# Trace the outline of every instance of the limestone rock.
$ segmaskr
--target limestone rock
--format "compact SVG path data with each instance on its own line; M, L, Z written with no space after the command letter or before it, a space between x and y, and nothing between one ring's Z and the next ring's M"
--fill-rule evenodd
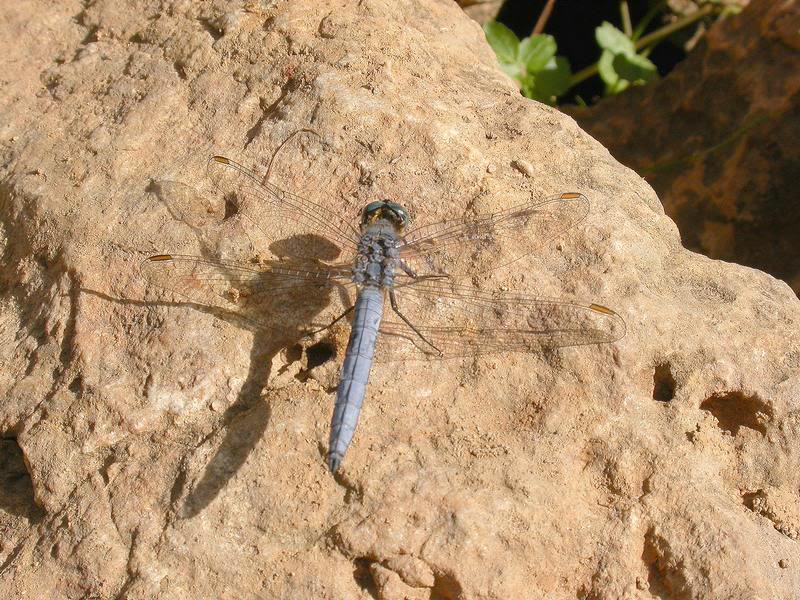
M39 598L392 598L791 598L800 585L797 515L790 505L800 489L800 303L787 285L763 273L688 252L651 188L560 112L523 98L499 69L479 27L450 0L208 3L99 0L93 3L6 3L2 10L3 68L0 195L0 392L0 429L14 457L2 460L2 481L18 481L0 496L0 596ZM323 464L332 404L331 375L344 350L346 326L326 339L334 359L317 365L324 351L146 286L138 270L143 257L158 252L192 252L227 257L259 257L259 224L243 221L206 185L204 156L213 149L263 167L283 140L309 128L333 151L275 167L293 190L343 212L387 196L405 204L419 223L512 205L530 197L577 189L592 200L586 221L519 263L473 283L484 288L603 302L627 321L627 336L613 345L570 348L538 355L488 355L457 362L387 363L375 367L357 434L340 474L332 478ZM328 300L309 298L278 316L302 321ZM531 177L513 166L531 164Z

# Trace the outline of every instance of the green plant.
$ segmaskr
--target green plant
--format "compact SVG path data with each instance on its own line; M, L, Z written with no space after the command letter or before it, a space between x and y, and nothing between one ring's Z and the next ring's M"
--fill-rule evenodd
M658 76L657 68L647 57L648 49L641 53L637 53L634 39L615 27L610 22L604 22L595 29L595 38L602 51L601 56L597 64L599 75L605 84L606 96L618 93L631 85L642 85L655 80Z
M595 29L595 39L602 52L598 62L572 75L567 58L556 55L558 45L553 37L541 33L556 1L548 1L530 36L520 41L514 32L499 22L489 22L484 27L484 32L504 71L516 80L524 96L552 104L571 87L598 74L605 84L605 95L614 95L633 85L644 85L658 78L657 69L648 57L655 46L668 37L694 23L713 15L720 17L738 13L742 8L733 0L705 0L697 9L648 34L643 35L650 22L665 9L666 0L655 1L648 13L633 28L627 0L620 0L619 5L622 30L605 21Z
M569 89L572 75L569 63L564 57L556 56L557 45L555 40L551 35L533 34L520 40L515 33L499 22L489 22L484 27L486 38L496 55L503 71L516 80L523 94L527 97L554 105L557 98Z

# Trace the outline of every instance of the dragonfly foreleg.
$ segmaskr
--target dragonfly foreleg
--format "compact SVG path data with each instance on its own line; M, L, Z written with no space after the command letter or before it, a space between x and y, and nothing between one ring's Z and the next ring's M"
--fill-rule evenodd
M306 334L308 336L312 336L322 332L330 328L338 322L344 318L354 310L354 305L346 309L342 314L337 317L327 325L319 329L311 331Z
M390 288L389 291L389 295L391 306L394 311L421 339L435 350L442 356L443 352L425 337L399 310L394 290Z
M442 274L426 275L420 276L404 261L400 259L399 264L400 268L402 269L404 273L416 281L420 281L428 279L446 279L450 277L448 274Z

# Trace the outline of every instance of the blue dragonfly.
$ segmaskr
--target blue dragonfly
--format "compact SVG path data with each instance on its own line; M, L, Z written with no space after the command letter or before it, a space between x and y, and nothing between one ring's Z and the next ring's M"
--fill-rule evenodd
M372 366L376 357L398 360L414 358L442 359L508 352L536 353L549 348L614 342L625 334L625 322L615 311L596 303L541 298L518 293L486 291L466 284L458 277L508 266L583 220L591 209L588 199L579 192L567 192L526 202L494 213L464 216L418 227L412 226L409 212L399 203L382 198L364 206L358 219L338 214L331 208L280 188L238 162L223 156L213 156L208 163L208 175L222 195L270 240L276 260L245 262L179 254L157 254L146 259L141 268L148 282L202 304L246 314L261 326L283 332L320 331L320 323L292 323L298 314L304 320L336 290L343 298L343 312L323 325L322 329L349 318L351 325L331 420L327 465L334 474L340 466L355 433Z

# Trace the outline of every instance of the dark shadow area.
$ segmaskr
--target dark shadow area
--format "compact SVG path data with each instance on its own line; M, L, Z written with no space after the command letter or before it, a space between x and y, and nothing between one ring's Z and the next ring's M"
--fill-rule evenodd
M26 518L31 524L39 522L44 515L44 510L35 504L33 487L30 475L25 464L22 451L15 438L0 438L0 510L4 511L16 516Z
M172 502L182 504L174 509L180 518L193 518L210 504L241 467L268 427L270 416L269 403L260 395L270 376L269 366L273 357L284 348L299 346L299 341L305 337L305 329L329 303L331 288L324 289L313 283L313 291L307 285L297 285L273 290L267 285L264 290L272 293L246 297L246 308L238 312L189 300L176 302L121 299L94 290L84 289L80 291L116 303L145 307L184 307L201 311L254 333L246 379L235 401L224 413L214 430L198 444L197 449L212 441L224 429L224 436L200 479L190 489L185 499L180 502L191 479L185 465L178 474L171 491ZM327 351L320 348L313 352L323 354Z
M766 493L760 489L754 492L744 492L742 495L742 501L745 507L749 510L761 514L763 511L763 505L766 499Z
M676 387L676 382L671 370L669 363L662 363L655 367L653 378L653 399L660 402L670 402L674 398Z
M307 366L309 370L321 365L336 357L336 349L334 345L327 341L321 341L306 348Z
M366 592L370 597L375 599L379 598L377 587L369 567L373 561L364 557L354 559L353 578L359 588Z
M206 175L216 187L215 197L223 199L223 206L199 200L196 188L180 181L152 180L146 191L154 195L174 220L190 228L199 244L200 255L196 257L170 256L160 260L144 261L142 273L149 285L184 298L179 302L134 302L146 306L183 306L206 312L254 333L246 379L236 399L210 433L185 458L171 491L174 514L180 518L193 518L209 505L241 467L268 427L271 413L268 401L261 394L270 376L269 367L274 356L283 349L297 347L306 335L314 320L330 304L332 292L342 280L328 278L322 261L330 261L342 255L342 248L327 238L330 214L315 214L314 206L297 197L286 203L284 193L265 185L260 175L225 159L206 163ZM218 225L241 215L260 231L277 261L216 261L216 249L221 238L230 235ZM192 455L211 444L217 447L199 479L191 470ZM321 346L311 351L314 361L323 362L336 353ZM249 141L257 135L265 115L248 134ZM273 223L276 230L264 231L262 226ZM260 246L243 230L253 248ZM270 165L290 136L273 155ZM289 214L287 206L294 208L296 215ZM198 210L205 203L212 210ZM301 231L305 225L311 232Z
M463 590L457 578L448 573L436 573L435 575L433 588L431 590L431 600L455 600L462 597Z
M689 600L693 597L692 593L682 569L682 563L676 559L666 541L655 533L654 528L649 528L645 535L642 556L642 560L647 568L648 574L648 590L653 597L662 600Z
M280 350L280 346L276 347L267 332L259 331L254 337L247 377L234 403L225 411L218 426L200 445L207 443L221 429L225 431L224 436L214 455L206 466L202 476L189 492L177 513L180 518L191 518L197 515L214 500L227 483L239 470L266 430L271 414L269 402L260 395L270 375L268 366L273 356ZM186 472L182 469L172 491L173 500L179 501L186 482Z
M732 391L713 395L702 403L699 408L712 414L716 419L720 428L733 435L737 435L742 427L751 429L765 435L767 422L771 420L773 413L772 409L763 401L755 395L749 396L739 391Z
M276 256L283 257L287 257L291 259L312 259L329 262L338 258L342 252L340 247L323 237L313 234L296 235L270 244L270 249Z
M664 568L660 563L662 562L655 543L652 530L649 530L645 538L642 556L642 561L646 564L648 575L648 592L655 598L661 600L667 600L673 598Z

